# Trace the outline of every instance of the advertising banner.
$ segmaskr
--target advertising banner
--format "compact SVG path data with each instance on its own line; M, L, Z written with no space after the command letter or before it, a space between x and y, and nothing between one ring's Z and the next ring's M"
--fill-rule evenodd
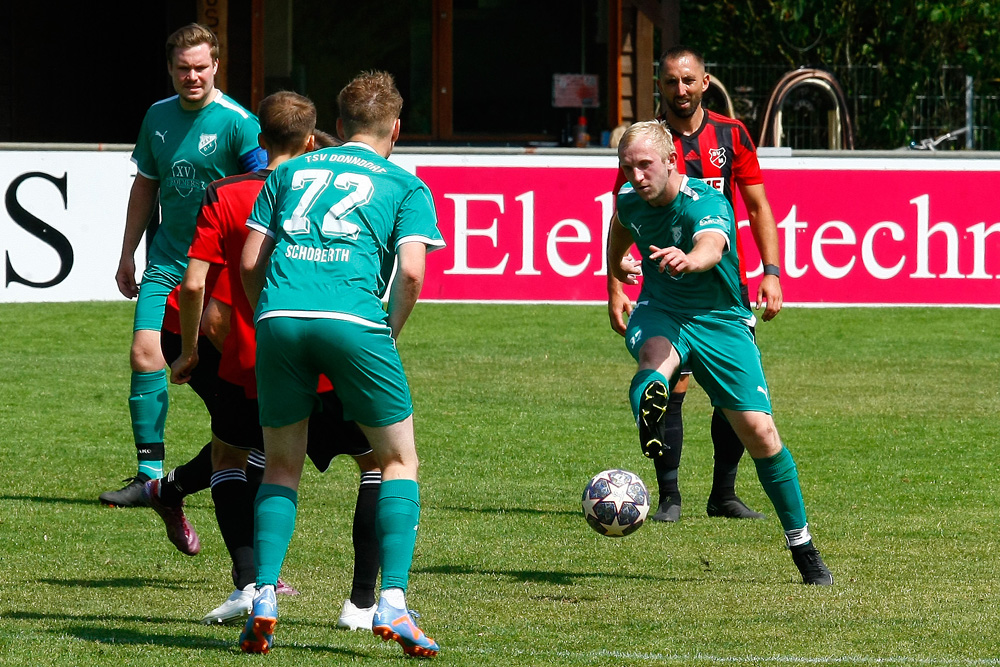
M766 191L779 230L784 298L788 305L960 305L993 306L1000 304L1000 200L991 194L1000 189L1000 162L984 160L877 158L774 158L761 158ZM424 299L553 302L602 302L606 299L604 242L611 213L615 160L579 159L562 165L545 164L539 156L501 162L469 159L452 165L441 159L415 164L415 172L431 186L447 248L430 255ZM752 295L763 271L742 204L736 204Z
M1000 160L950 157L816 157L770 156L761 151L766 192L778 226L784 298L787 305L935 305L999 306L1000 300ZM458 302L603 303L606 298L605 240L613 208L611 192L618 163L613 153L532 152L454 153L402 151L391 159L423 179L431 189L446 247L429 255L422 300ZM4 190L4 207L0 214L0 250L4 257L0 302L102 300L122 299L113 280L120 252L128 196L135 170L127 151L24 151L0 152L0 185ZM736 206L752 295L763 272L741 203ZM136 254L137 272L143 271L143 247Z
M0 302L39 302L125 299L117 289L115 277L121 250L128 195L136 170L127 151L30 151L0 151L0 186L3 190L3 208L0 212L0 252L3 256ZM144 266L144 249L141 243L136 255L137 272Z

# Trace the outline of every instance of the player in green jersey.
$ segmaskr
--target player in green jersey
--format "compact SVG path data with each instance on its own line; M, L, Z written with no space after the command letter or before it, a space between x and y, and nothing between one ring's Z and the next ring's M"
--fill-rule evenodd
M620 224L611 226L608 243L608 266L615 279L635 285L641 273L644 284L625 333L627 348L639 364L628 394L639 431L640 445L647 456L657 456L664 441L664 406L682 365L688 364L716 408L720 407L754 461L759 480L777 512L796 566L805 584L832 585L833 578L812 542L794 460L780 439L771 414L771 405L759 353L751 332L752 315L741 296L738 258L734 246L737 231L731 206L722 194L703 182L681 174L677 167L678 155L669 129L658 120L633 124L624 134L618 148L620 164L628 181L619 194L617 211ZM634 242L642 255L641 265L626 255Z
M174 32L166 42L167 67L176 95L151 105L143 120L132 156L138 170L130 192L121 256L115 279L123 296L137 299L130 356L131 374L129 407L138 460L138 473L122 489L101 494L100 499L103 504L124 507L146 504L141 493L144 482L162 476L164 455L164 428L168 404L166 365L160 346L160 331L167 296L182 278L198 212L206 185L222 177L255 170L266 165L266 155L256 142L260 129L256 117L216 88L213 81L219 65L219 45L216 36L205 26L190 24ZM140 284L136 283L135 254L158 204L161 213L159 226L148 250L148 262Z
M274 589L294 528L309 416L316 400L315 387L320 373L330 378L344 406L344 418L357 422L377 455L383 475L376 511L376 529L380 542L381 592L372 627L374 634L397 641L409 656L433 657L439 645L416 626L405 599L419 520L418 458L414 441L411 398L395 342L416 301L423 281L426 252L443 246L429 189L417 177L387 160L399 135L402 100L389 73L367 72L354 79L338 94L338 133L347 141L343 146L315 151L280 164L267 179L250 216L241 267L247 295L256 306L258 400L267 456L263 481L255 502L255 556L257 564L257 593L239 644L245 652L266 653L271 649L277 616ZM387 309L381 299L388 292Z

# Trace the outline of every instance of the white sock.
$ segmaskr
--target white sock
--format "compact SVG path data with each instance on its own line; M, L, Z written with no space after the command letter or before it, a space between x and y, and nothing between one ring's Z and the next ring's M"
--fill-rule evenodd
M383 589L380 594L381 599L383 599L391 606L398 609L406 609L405 593L403 589L398 587Z
M803 528L794 530L786 531L785 534L786 541L789 548L805 544L811 541L811 535L808 529L808 523Z

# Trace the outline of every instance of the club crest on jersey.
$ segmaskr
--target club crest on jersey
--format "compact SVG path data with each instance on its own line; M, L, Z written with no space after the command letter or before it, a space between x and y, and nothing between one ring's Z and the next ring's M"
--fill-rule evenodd
M682 235L682 229L679 227L672 227L671 230L673 242L675 245L680 242Z
M197 177L196 170L192 164L185 160L179 160L171 165L171 175L162 183L166 187L173 187L182 197L186 197L196 190L201 191L204 187L202 183Z
M726 149L723 147L717 148L709 149L709 159L712 164L719 168L723 167L727 163Z
M198 149L201 154L207 156L212 155L218 148L218 134L202 134L199 139Z

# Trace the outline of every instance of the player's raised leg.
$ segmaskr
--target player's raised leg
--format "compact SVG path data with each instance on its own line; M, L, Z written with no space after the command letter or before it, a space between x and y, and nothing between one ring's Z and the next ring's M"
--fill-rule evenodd
M689 382L690 375L682 372L681 376L670 392L666 402L666 409L662 418L661 434L662 444L660 455L652 457L657 480L658 502L656 510L649 518L654 521L676 522L680 519L682 498L679 488L679 470L684 436L682 408Z
M641 338L643 330L650 331L655 328L655 314L648 328L641 322L649 316L644 309L636 308L629 324L629 331L635 331L628 347L640 365L631 382L629 393L630 404L639 432L640 447L644 455L654 460L658 472L657 476L660 483L660 506L653 518L660 521L677 522L680 517L680 499L676 483L676 469L679 462L679 452L671 449L678 445L682 435L674 430L676 420L669 414L671 406L670 379L680 365L680 357L667 337L660 335L651 335L645 339ZM671 493L676 494L676 500L671 500Z

